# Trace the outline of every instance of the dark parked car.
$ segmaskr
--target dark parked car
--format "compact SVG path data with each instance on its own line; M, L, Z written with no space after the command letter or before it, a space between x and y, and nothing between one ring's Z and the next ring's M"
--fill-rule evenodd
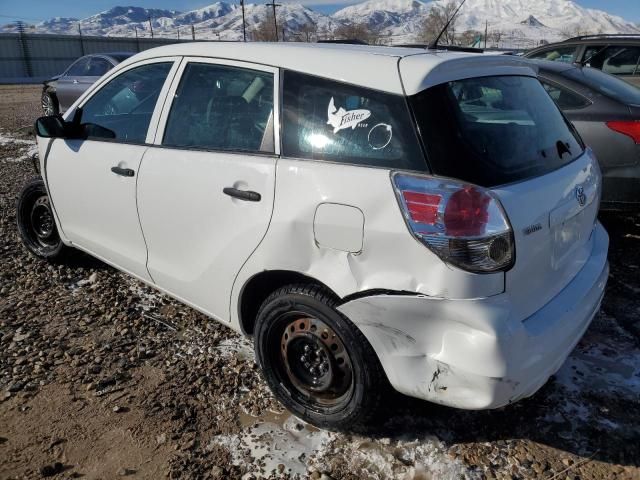
M577 37L558 43L550 44L531 50L524 55L527 58L568 63L576 63L598 69L618 77L630 83L640 87L640 35L608 35L593 35Z
M546 61L534 61L539 67L539 78L548 92L568 118L574 125L583 139L595 152L604 175L602 205L603 209L617 209L640 206L640 89L633 86L615 77L589 67Z
M63 112L74 103L77 98L102 76L118 64L133 55L133 53L124 52L120 53L112 53L92 54L81 57L69 66L62 74L44 82L41 103L44 115L52 115Z

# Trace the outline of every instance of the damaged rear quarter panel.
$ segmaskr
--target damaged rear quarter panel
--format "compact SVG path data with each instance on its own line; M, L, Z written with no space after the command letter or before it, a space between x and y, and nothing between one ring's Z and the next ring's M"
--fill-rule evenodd
M390 294L358 298L343 304L338 309L350 318L364 334L376 352L391 384L397 390L405 394L443 404L468 408L481 408L493 402L494 389L488 387L494 383L501 389L509 389L510 385L500 385L508 372L507 358L511 339L515 333L509 323L509 303L504 295L472 301L437 299L421 296L394 295Z
M447 265L412 236L407 228L395 197L388 169L355 166L308 160L280 159L277 164L276 183L273 216L265 238L240 271L234 284L230 308L232 324L239 325L238 305L241 289L251 277L265 270L288 270L300 273L324 283L342 298L356 293L377 289L411 292L441 298L480 298L500 294L504 289L504 273L477 275ZM320 247L315 240L313 227L315 211L320 203L333 203L355 207L362 211L364 218L363 251L355 253Z

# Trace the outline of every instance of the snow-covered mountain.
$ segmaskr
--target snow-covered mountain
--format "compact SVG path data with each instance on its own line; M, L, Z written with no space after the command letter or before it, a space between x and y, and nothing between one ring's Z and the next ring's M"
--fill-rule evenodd
M584 8L570 0L467 0L458 15L456 22L456 31L460 32L470 30L484 31L486 25L491 33L499 32L503 39L507 37L529 39L533 44L541 40L554 41L573 35L592 33L640 33L638 26L617 16L611 15L603 11ZM444 7L451 0L437 0L429 2L423 2L419 0L369 0L363 3L347 7L334 13L333 17L345 21L352 19L365 22L372 28L378 28L391 39L397 38L401 41L410 41L407 37L418 32L430 10L435 7Z
M640 33L640 26L603 11L584 8L570 0L467 0L456 21L456 32L471 30L483 31L487 27L495 42L506 46L532 46L543 40L554 41L573 35L592 33ZM155 35L175 38L180 28L184 36L189 35L193 24L197 38L239 40L242 36L242 14L239 4L220 1L205 7L187 12L126 6L116 7L84 19L57 17L35 25L36 32L77 34L79 24L84 35L133 36L136 30L140 36L150 36L149 18ZM289 39L306 26L313 26L324 36L329 36L338 26L356 23L366 23L370 29L378 31L386 43L412 42L417 40L425 19L433 7L446 5L450 0L370 0L341 9L329 17L296 3L283 3L278 9L279 26L283 23ZM245 15L248 31L268 18L271 8L263 4L245 4Z

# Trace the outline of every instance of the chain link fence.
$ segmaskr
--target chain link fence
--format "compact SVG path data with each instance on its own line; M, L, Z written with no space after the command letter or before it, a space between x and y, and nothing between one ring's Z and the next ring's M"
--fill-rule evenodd
M181 42L193 41L189 39L147 38L128 38L60 35L25 33L0 33L0 83L36 83L61 73L75 60L81 56L93 53L122 52L138 52L159 46Z

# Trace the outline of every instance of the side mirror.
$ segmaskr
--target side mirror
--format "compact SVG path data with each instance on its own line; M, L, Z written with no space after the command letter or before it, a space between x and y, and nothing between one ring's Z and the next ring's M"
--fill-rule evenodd
M45 116L38 118L35 124L35 131L37 136L44 138L68 138L72 130L70 124L64 121L61 115L57 115L53 116Z
M82 108L76 108L72 121L68 122L64 120L61 114L50 116L39 117L35 124L35 131L37 136L44 138L61 138L68 139L81 137L80 133L82 129L80 129L82 114L83 113Z

